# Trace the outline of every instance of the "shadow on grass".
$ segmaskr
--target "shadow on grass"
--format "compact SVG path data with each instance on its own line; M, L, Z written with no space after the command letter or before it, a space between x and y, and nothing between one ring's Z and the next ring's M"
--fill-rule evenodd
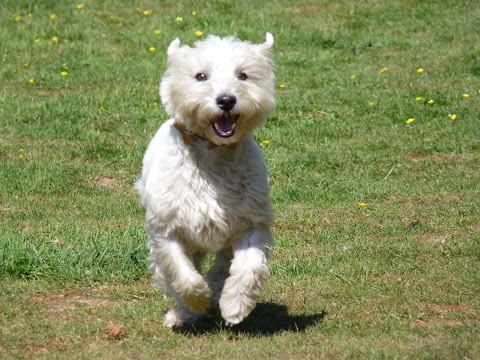
M249 316L239 324L231 327L226 327L223 321L220 317L204 317L199 321L194 324L188 325L174 330L185 335L195 336L214 333L219 331L226 330L233 332L234 336L244 334L254 336L269 336L286 331L295 332L304 332L308 327L317 325L327 316L325 311L316 314L304 315L289 315L288 310L286 306L272 303L259 303Z

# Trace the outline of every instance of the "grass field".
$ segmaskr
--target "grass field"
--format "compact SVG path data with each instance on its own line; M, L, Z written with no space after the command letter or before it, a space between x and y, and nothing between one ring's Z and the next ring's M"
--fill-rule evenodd
M480 16L478 1L351 0L193 1L50 1L3 0L0 9L0 358L126 359L173 358L297 359L377 358L480 359ZM269 169L276 222L273 230L277 243L270 263L271 277L259 305L243 324L227 329L217 320L205 321L176 333L162 327L163 315L173 302L149 286L144 213L131 186L141 172L141 160L148 142L166 116L158 97L158 84L164 70L167 44L176 37L189 44L211 33L262 42L268 30L275 36L275 55L278 90L276 111L255 135L264 152Z

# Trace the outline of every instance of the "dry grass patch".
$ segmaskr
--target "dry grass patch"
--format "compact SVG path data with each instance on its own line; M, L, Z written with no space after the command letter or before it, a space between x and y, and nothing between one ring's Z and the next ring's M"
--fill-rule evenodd
M124 326L114 323L110 323L109 325L102 330L101 335L103 339L110 341L115 340L119 340L127 335L127 330Z

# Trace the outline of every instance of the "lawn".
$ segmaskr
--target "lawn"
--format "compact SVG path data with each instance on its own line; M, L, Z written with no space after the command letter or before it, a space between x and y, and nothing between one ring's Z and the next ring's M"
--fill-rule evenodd
M188 359L237 358L242 359L375 358L480 359L480 26L480 8L476 1L353 0L257 1L103 1L3 0L0 9L0 358L123 359ZM158 84L165 67L167 45L178 36L187 45L214 33L262 43L268 30L274 35L277 84L277 107L266 123L254 133L268 164L276 222L273 229L276 243L270 264L271 277L256 310L241 324L227 329L219 319L209 319L175 332L163 327L163 315L174 303L149 285L144 212L132 187L139 175L142 157L149 140L167 116L158 95Z

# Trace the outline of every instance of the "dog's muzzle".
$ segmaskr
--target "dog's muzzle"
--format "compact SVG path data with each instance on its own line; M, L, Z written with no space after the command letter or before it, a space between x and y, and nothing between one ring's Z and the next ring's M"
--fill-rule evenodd
M236 105L237 100L235 96L231 94L224 94L219 95L216 99L217 106L224 112L220 116L215 119L214 120L212 125L215 132L218 136L224 138L228 138L234 135L236 123L238 116L231 113L231 111Z

